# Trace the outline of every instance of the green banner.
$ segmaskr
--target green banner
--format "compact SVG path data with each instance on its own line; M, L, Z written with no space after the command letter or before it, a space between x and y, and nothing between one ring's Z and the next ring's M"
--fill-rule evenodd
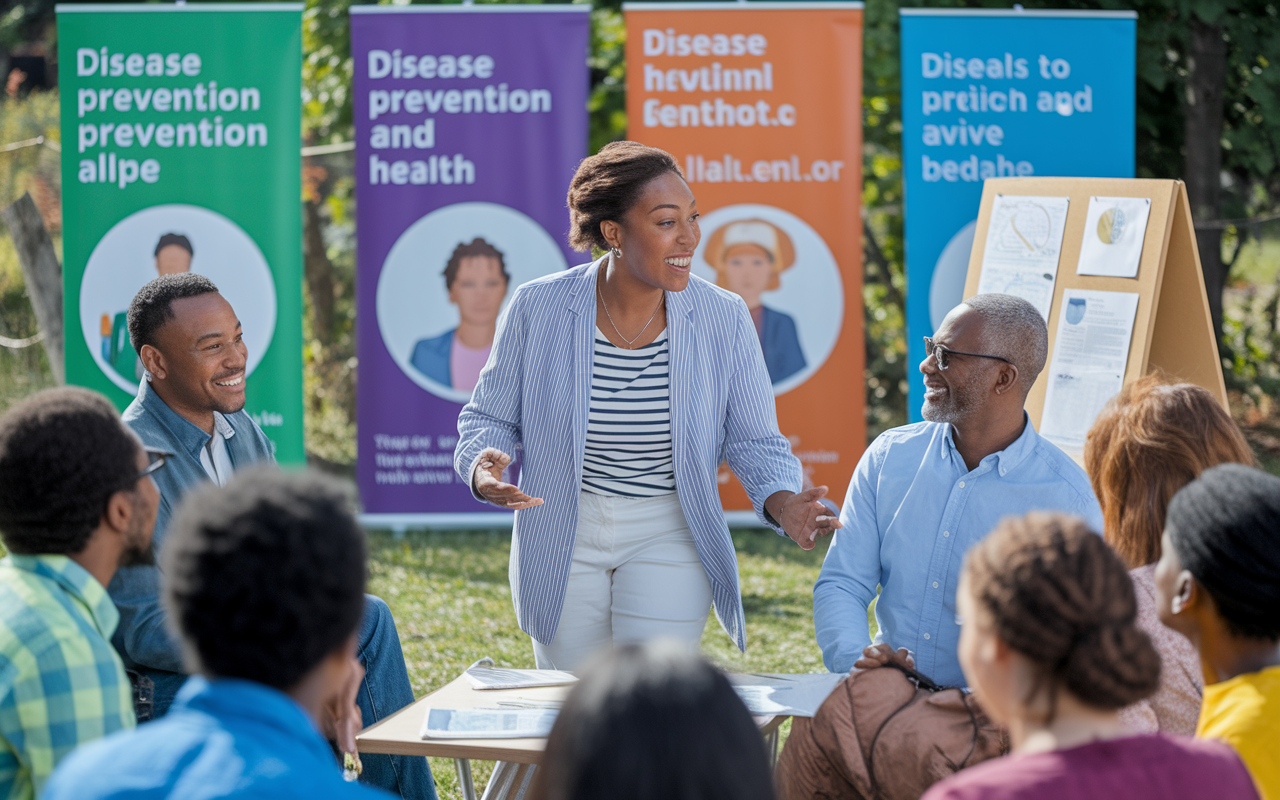
M63 161L65 342L67 381L106 393L123 408L133 399L142 371L125 326L125 313L136 290L159 274L188 270L210 277L238 313L248 351L247 410L275 443L281 464L304 462L302 387L300 161L301 4L59 5L58 13Z

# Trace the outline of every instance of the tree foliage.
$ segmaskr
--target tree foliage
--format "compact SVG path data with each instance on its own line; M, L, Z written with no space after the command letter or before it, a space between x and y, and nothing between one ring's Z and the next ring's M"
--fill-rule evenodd
M1199 229L1201 240L1220 252L1224 280L1242 243L1256 230L1252 224L1229 222L1276 212L1280 194L1280 0L1023 0L1027 8L1132 9L1138 11L1136 152L1138 177L1184 178L1189 160L1208 154L1219 161L1222 175L1198 213L1202 225L1208 216L1229 221ZM864 207L868 420L872 433L905 420L905 390L915 362L904 340L904 268L898 8L926 4L920 0L866 0L863 69ZM308 438L330 460L350 462L354 419L354 185L350 153L311 157L304 162L303 198L307 231L307 354L309 411ZM353 140L349 12L354 0L306 0L303 27L303 142L309 146ZM625 136L625 29L619 0L591 0L589 150ZM1188 94L1198 76L1192 32L1207 29L1222 38L1223 68L1221 139L1187 141ZM19 0L0 11L0 52L38 40L55 55L54 0ZM1228 321L1224 355L1233 374L1246 383L1267 372L1252 362L1263 351L1247 343L1238 321ZM928 0L931 7L1009 8L1007 0Z

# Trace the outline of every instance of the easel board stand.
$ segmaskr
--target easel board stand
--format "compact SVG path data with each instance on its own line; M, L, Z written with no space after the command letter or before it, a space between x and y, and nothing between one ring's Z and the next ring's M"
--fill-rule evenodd
M976 295L995 198L999 195L1063 197L1070 198L1048 323L1050 348L1046 364L1027 397L1025 407L1032 425L1040 429L1064 291L1075 289L1138 293L1139 300L1123 382L1124 386L1152 372L1160 372L1175 380L1195 384L1209 390L1226 409L1227 395L1199 257L1185 183L1175 180L1094 178L1027 177L990 179L985 181L963 297ZM1127 278L1076 274L1090 201L1093 196L1150 198L1151 206L1136 278Z

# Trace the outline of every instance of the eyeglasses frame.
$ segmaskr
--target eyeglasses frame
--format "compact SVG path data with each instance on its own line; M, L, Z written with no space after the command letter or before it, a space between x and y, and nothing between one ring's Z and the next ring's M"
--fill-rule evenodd
M174 454L159 449L144 446L143 450L149 457L156 456L155 460L151 461L148 466L139 471L129 482L130 487L143 478L149 476L164 466L168 458L172 457Z
M957 355L984 358L996 360L1012 365L1014 363L1006 358L994 355L963 352L950 349L943 345L934 343L932 337L924 336L924 340L928 351L926 358L933 355L938 365L938 369L945 371L950 367L944 362L944 358L938 356L938 350L947 356Z

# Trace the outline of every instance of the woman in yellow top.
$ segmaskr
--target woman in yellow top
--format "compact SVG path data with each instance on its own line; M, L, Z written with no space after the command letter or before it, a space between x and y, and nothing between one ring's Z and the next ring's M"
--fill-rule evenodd
M1208 469L1174 496L1167 513L1161 559L1155 572L1161 622L1187 636L1200 653L1205 686L1197 737L1224 740L1235 748L1253 776L1263 800L1280 800L1280 479L1243 465L1227 464Z

